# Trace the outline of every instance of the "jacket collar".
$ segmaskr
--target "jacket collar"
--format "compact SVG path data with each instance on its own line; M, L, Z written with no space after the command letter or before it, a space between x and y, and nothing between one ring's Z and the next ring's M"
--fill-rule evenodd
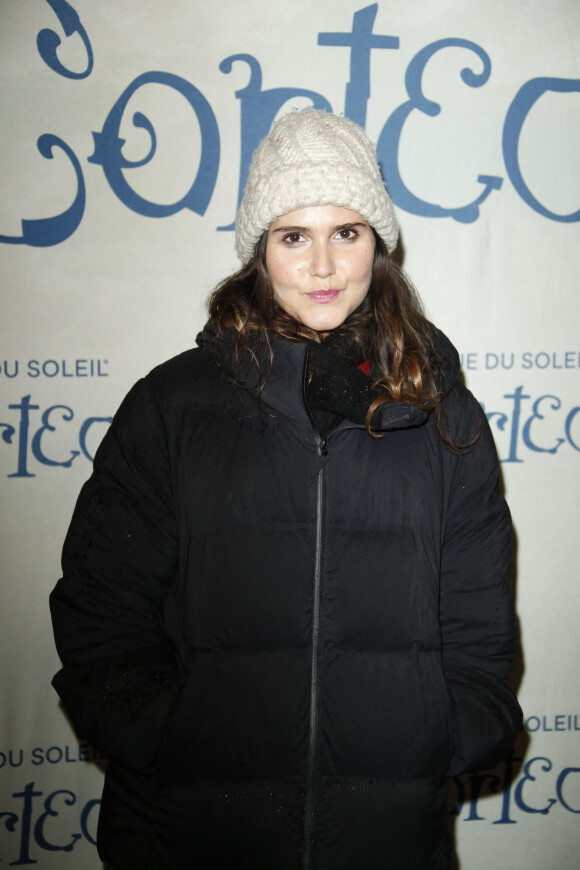
M257 342L252 349L262 368L261 379L255 361L247 351L236 356L237 334L233 328L218 336L211 327L207 326L196 338L198 346L207 348L216 358L231 380L253 395L259 402L263 410L290 418L302 426L312 429L312 424L304 400L304 385L307 347L305 343L292 341L279 336L272 336L273 364L270 371L269 353L267 348ZM428 419L429 413L408 403L396 402L383 404L373 418L373 431L383 431L420 426ZM443 333L433 327L439 374L443 391L446 395L456 382L459 370L458 353ZM333 431L333 435L341 430L365 427L345 419Z

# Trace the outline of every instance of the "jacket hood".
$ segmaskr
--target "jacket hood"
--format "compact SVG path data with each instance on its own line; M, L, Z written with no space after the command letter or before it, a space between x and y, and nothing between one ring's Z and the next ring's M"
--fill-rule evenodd
M303 389L306 368L308 343L299 341L292 341L280 336L269 334L270 346L261 337L257 336L250 351L237 352L237 332L233 327L220 333L208 323L196 338L197 345L210 351L227 374L236 384L254 394L260 403L288 416L299 417L302 411L308 420L308 415L304 406ZM432 350L431 361L440 393L444 398L452 390L458 379L460 368L459 356L455 348L443 332L430 323ZM405 402L392 402L382 405L374 414L372 424L373 430L382 431L389 429L413 427L425 422L430 412ZM344 420L336 429L357 425L348 420ZM273 354L273 364L270 363L270 347ZM375 373L371 365L371 379Z

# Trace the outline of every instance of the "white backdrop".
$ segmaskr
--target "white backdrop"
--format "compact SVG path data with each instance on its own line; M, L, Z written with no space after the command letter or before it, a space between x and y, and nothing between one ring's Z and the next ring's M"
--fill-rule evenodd
M366 6L344 0L293 1L103 0L0 0L0 170L0 265L2 296L0 363L0 476L2 480L2 550L0 780L0 860L6 866L35 864L43 870L99 870L94 841L102 774L93 750L77 741L48 682L58 666L47 611L47 595L59 576L59 551L78 491L90 471L90 458L120 400L134 381L154 365L192 345L204 318L204 302L214 284L237 266L230 227L250 152L278 112L315 101L362 122L378 148L401 223L403 265L421 292L429 315L462 353L465 378L491 417L516 530L517 568L515 583L523 653L516 677L526 722L513 758L491 772L454 782L456 848L460 870L578 868L580 804L580 707L578 697L578 622L580 391L578 276L580 201L580 8L577 0L485 0L391 0Z

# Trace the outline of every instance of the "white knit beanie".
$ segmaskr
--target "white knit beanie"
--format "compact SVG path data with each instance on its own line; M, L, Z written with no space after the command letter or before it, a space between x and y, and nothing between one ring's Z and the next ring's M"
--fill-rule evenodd
M254 153L243 198L236 219L236 249L242 263L248 262L262 233L279 217L293 210L316 205L333 205L347 208L360 214L383 240L390 253L396 248L399 230L392 202L387 193L373 146L361 127L344 117L309 108L301 111L293 111L277 121Z

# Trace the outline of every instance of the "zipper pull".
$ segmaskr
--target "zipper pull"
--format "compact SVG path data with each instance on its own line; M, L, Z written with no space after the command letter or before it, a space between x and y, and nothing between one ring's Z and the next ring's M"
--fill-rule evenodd
M321 440L319 444L319 454L324 457L328 457L328 444L327 439L321 439Z

